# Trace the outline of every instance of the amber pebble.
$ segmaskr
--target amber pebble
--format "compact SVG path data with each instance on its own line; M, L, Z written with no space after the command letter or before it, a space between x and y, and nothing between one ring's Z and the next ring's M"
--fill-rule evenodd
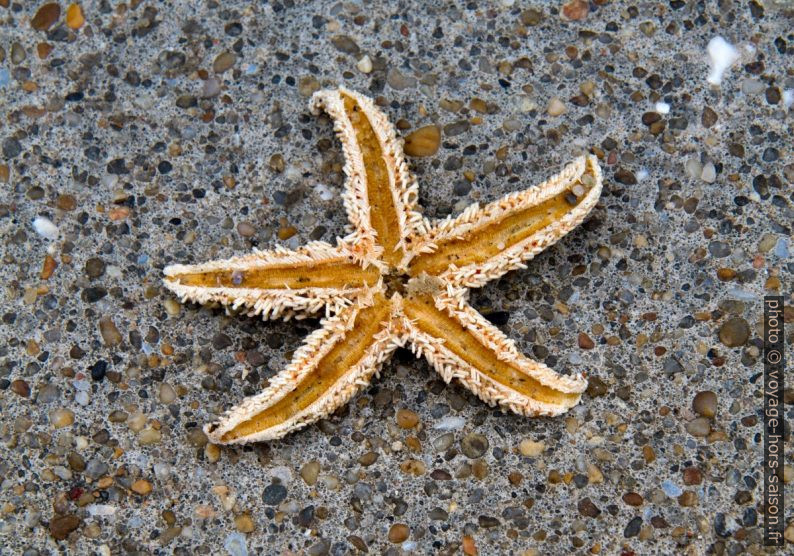
M40 275L41 280L48 280L53 274L57 266L57 262L55 260L52 256L48 254L45 257Z
M417 413L408 409L399 409L396 414L396 421L399 427L403 429L409 429L415 427L419 421L419 417Z
M85 22L82 10L79 4L73 3L68 6L66 14L66 23L71 29L76 30L80 28Z
M405 139L404 151L406 155L414 157L423 157L432 156L438 151L441 137L440 128L435 125L429 125L420 128L408 135Z
M401 543L408 539L410 531L408 525L397 523L392 525L388 533L388 537L389 541L396 544Z

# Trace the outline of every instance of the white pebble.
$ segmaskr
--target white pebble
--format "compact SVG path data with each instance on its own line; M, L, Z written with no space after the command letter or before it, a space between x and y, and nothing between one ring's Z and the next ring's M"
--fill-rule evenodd
M90 515L95 516L110 516L115 514L118 508L115 506L104 504L89 504L86 509Z
M708 44L707 51L710 58L711 71L707 79L709 83L717 85L721 84L724 72L739 59L739 53L736 48L720 36L715 36Z
M328 201L332 200L334 196L331 190L324 184L320 183L315 186L315 190L319 196L323 201Z
M783 91L782 96L783 103L786 108L790 108L794 103L794 89L787 89Z
M43 237L50 240L57 240L59 233L59 228L50 220L48 218L39 216L33 220L33 227L38 234Z
M685 169L688 176L695 179L700 177L702 172L702 165L697 158L691 158L686 161L685 165Z
M292 477L292 473L290 469L286 466L277 466L270 469L269 475L273 477L278 479L282 484L287 485L291 482Z
M433 425L432 429L439 430L459 430L463 428L465 424L465 419L462 417L452 416L448 416L443 418Z
M668 103L662 102L657 102L654 107L655 111L660 114L665 115L669 113L670 111L670 106Z
M158 462L153 465L154 472L157 479L161 481L166 481L169 477L171 472L171 468L167 463Z
M368 55L364 55L357 63L357 67L361 72L366 74L370 73L373 69L373 65L371 60Z
M707 162L703 167L702 172L700 177L704 181L708 183L713 183L716 178L716 170L712 162Z
M84 391L78 391L75 395L75 402L81 406L87 406L89 402L89 396L88 392Z
M239 532L233 532L226 536L224 543L224 547L230 556L248 556L246 536Z
M642 181L646 179L649 175L649 173L646 169L642 168L636 172L636 177L638 181Z

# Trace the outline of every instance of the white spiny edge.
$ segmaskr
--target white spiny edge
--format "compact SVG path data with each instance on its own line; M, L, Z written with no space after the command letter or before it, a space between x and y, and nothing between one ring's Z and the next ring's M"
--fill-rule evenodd
M209 288L197 286L188 286L166 281L166 287L179 297L182 303L193 302L201 304L219 303L227 307L227 312L232 313L244 308L244 314L250 317L258 316L265 320L280 318L288 320L294 317L298 320L314 315L324 309L326 316L339 312L365 293L370 288L353 288L343 289L327 288L275 289L231 288Z
M386 115L377 107L372 99L356 92L343 87L339 89L354 98L366 115L379 140L381 149L385 156L386 165L389 172L391 191L399 219L400 239L398 246L409 252L411 246L406 244L406 240L409 236L412 240L427 233L426 221L417 209L418 195L418 185L405 160L403 148L403 139L398 137L393 126Z
M480 263L451 268L441 274L441 278L453 284L470 288L478 288L512 270L526 267L525 263L570 232L584 220L598 201L602 190L602 175L595 156L581 158L575 163L568 166L562 173L541 185L539 190L533 196L525 195L537 188L511 194L480 210L475 210L469 215L470 206L460 217L462 223L444 232L444 239L461 235L473 227L485 226L489 222L502 218L508 213L527 208L544 201L566 190L585 171L585 163L590 166L595 182L585 194L585 198L559 220L554 222L488 260ZM582 170L574 173L573 169Z
M405 330L413 352L418 356L424 356L447 383L457 377L463 385L486 402L528 417L543 416L556 416L564 413L578 402L579 398L572 404L552 404L533 399L494 381L444 347L443 340L432 336L422 331L408 318L403 318L402 325ZM477 329L481 323L471 324L472 319L460 320L468 330L490 348L499 353L498 349L506 349L510 354L509 361L534 378L563 392L580 393L586 388L587 382L583 379L573 379L559 375L541 363L525 358L501 332L496 329L497 334ZM447 312L454 318L460 311L454 310ZM458 300L448 300L444 303L456 305ZM485 329L494 327L486 321Z
M542 203L571 187L573 183L581 177L589 167L593 174L595 182L586 195L586 199L579 203L571 213L584 217L598 200L602 186L602 177L597 158L591 154L576 159L565 167L561 172L538 185L524 190L511 193L481 208L478 203L471 204L457 217L449 217L433 224L425 237L421 238L419 248L424 253L435 252L441 242L461 238L468 232L483 227L504 217L510 213ZM577 209L584 204L588 204L586 210ZM533 238L529 238L530 244Z
M233 408L217 423L205 425L204 432L212 442L219 444L241 444L276 439L325 417L349 401L352 396L368 384L373 374L377 373L382 365L396 348L403 345L402 335L394 329L396 322L393 316L399 300L391 300L392 311L387 318L387 324L372 337L373 342L365 351L358 363L349 368L335 384L315 402L277 426L227 442L221 439L225 433L271 406L287 395L309 374L337 342L343 341L348 331L353 328L358 312L374 303L371 298L369 304L360 302L340 313L322 321L322 327L309 335L302 346L296 352L289 366L272 379L268 388L259 394L245 399L241 404Z
M571 377L557 373L544 364L528 358L521 353L516 346L514 341L508 337L467 302L461 298L457 291L452 297L447 291L434 298L436 307L458 321L478 340L496 354L498 359L515 365L521 370L544 385L564 393L582 393L586 388L588 382L583 375Z
M293 317L299 319L316 313L325 308L327 315L340 311L363 293L364 288L358 287L341 288L262 289L223 287L191 286L165 279L163 284L179 297L182 302L188 301L203 304L215 302L225 305L232 311L245 307L247 316L261 316L264 320L279 318L289 319ZM244 272L278 265L315 263L348 262L357 258L344 246L335 247L325 242L317 241L308 244L294 251L278 246L268 252L255 249L251 254L193 265L176 264L167 266L164 270L165 277L173 277L183 274L199 273L223 270Z
M314 93L310 100L310 110L315 116L325 111L331 118L338 138L342 146L346 179L342 199L350 224L351 231L345 238L339 239L338 243L347 246L365 266L372 263L382 271L387 270L380 258L383 248L378 244L375 229L371 226L370 209L363 158L354 130L345 110L344 103L339 90L321 90Z
M418 197L418 186L415 178L409 170L405 160L401 140L397 136L393 126L386 116L371 99L355 91L341 87L335 90L322 90L313 94L311 106L314 111L321 108L330 114L335 122L342 122L337 130L345 155L345 170L349 177L354 174L360 177L357 182L350 181L350 190L359 189L345 198L346 208L348 203L359 203L361 207L366 207L366 222L369 222L369 206L366 188L365 170L353 128L346 113L341 95L345 94L353 98L369 121L380 143L390 180L390 190L397 214L400 239L396 247L404 250L406 255L400 266L404 267L414 254L412 249L415 239L428 232L426 221L416 209ZM358 211L355 207L348 207L349 215ZM377 234L368 224L371 234ZM412 242L405 242L410 237Z

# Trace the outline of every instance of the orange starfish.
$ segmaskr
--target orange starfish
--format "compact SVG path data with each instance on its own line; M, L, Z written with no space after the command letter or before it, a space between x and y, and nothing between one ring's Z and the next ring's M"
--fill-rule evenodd
M210 440L223 445L276 439L332 413L366 385L395 348L409 344L417 356L424 355L447 383L455 378L482 399L527 416L556 416L577 404L587 383L583 376L566 377L521 354L511 340L467 303L468 292L519 267L581 223L597 202L602 188L601 172L595 156L581 156L554 177L537 186L507 196L485 206L471 205L460 216L430 224L417 210L417 185L405 162L401 144L385 115L365 96L342 88L315 92L311 105L314 112L324 109L332 117L344 151L346 180L344 198L351 231L335 245L315 241L295 251L280 248L198 265L173 265L165 268L165 285L185 301L216 302L266 318L304 316L326 309L320 328L308 336L288 367L272 379L266 389L230 410L220 421L204 427Z

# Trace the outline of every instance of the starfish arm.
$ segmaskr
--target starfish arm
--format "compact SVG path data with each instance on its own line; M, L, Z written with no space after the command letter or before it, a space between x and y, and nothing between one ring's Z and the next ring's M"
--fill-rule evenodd
M372 376L400 343L399 337L394 333L393 305L381 293L377 293L322 321L322 327L308 336L304 343L296 352L290 365L271 380L269 386L260 394L248 398L231 410L219 422L206 425L204 431L212 442L220 444L237 444L276 439L325 417L347 402L358 391L367 384Z
M582 222L598 201L602 187L602 176L596 157L592 156L581 157L570 164L561 172L538 186L508 195L480 209L476 204L467 208L459 217L442 221L434 226L427 235L419 239L417 247L424 252L412 260L409 272L414 276L424 273L438 276L450 284L470 288L479 287L511 270L525 267L524 263L554 243Z
M405 317L403 325L417 355L424 355L447 383L456 377L467 388L489 404L497 404L528 417L560 415L578 403L587 383L583 377L571 377L560 375L541 363L527 358L520 353L513 342L475 310L458 295L443 294L433 298L427 295L405 299L403 309Z
M399 266L408 259L415 238L426 232L425 221L416 209L418 190L416 182L405 162L402 145L388 119L367 96L343 88L331 90L322 90L314 93L311 102L312 111L317 115L321 110L328 113L334 121L334 126L343 148L347 181L345 187L344 202L353 230L354 244L369 246L388 266Z
M164 269L164 285L184 301L203 303L217 302L234 309L245 308L251 316L260 314L263 319L295 316L299 317L316 312L325 307L327 315L349 305L368 288L376 285L379 279L379 272L372 266L364 268L356 262L356 257L344 247L335 247L323 242L314 242L294 251L281 248L269 251L257 251L248 255L194 265L170 265Z

